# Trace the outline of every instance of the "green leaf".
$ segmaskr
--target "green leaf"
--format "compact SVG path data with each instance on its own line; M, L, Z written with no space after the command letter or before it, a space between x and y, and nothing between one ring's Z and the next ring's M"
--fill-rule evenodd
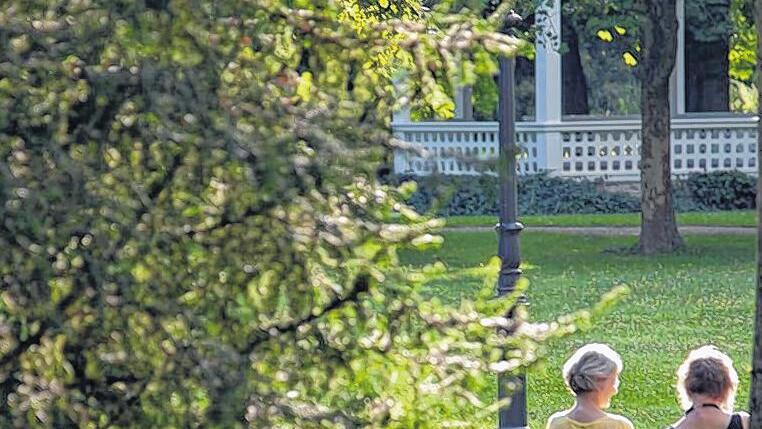
M312 72L303 72L300 78L297 90L297 94L303 102L309 102L311 96L312 84Z
M596 34L599 39L604 41L605 42L612 42L613 40L613 35L607 30L599 30Z
M134 277L136 281L140 283L144 283L150 280L153 276L150 269L146 265L142 263L137 263L131 271L132 276Z
M632 67L637 66L638 62L634 55L633 55L629 52L624 52L622 56L624 63L629 66Z

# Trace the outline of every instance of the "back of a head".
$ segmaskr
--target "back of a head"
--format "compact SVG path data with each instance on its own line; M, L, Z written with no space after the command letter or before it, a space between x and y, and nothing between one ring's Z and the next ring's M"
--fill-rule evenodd
M620 355L608 346L604 344L591 343L577 350L565 363L563 369L563 374L566 385L575 395L578 395L597 390L597 384L600 379L609 377L613 374L621 372L623 366Z
M689 409L692 405L691 396L702 395L716 399L721 402L722 407L728 412L732 411L738 382L738 377L730 357L723 353L713 346L705 346L692 351L677 371L678 378L677 389L683 409Z

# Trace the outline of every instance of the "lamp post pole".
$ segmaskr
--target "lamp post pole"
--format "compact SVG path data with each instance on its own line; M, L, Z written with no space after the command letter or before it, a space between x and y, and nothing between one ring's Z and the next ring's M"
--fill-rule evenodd
M498 169L500 181L500 218L496 228L499 235L498 255L502 261L496 291L498 297L512 294L521 275L519 236L524 227L517 219L517 185L516 162L517 147L515 140L516 131L515 116L515 59L501 56L499 60L499 105L498 109L499 133L499 158ZM499 411L499 429L528 429L527 420L525 374L498 377L498 398L503 399L512 391L510 404ZM513 322L505 332L506 336L512 334L521 322L514 305L506 316ZM523 19L512 11L506 19L504 32L509 32L511 28L520 24ZM523 298L517 301L517 305L525 304L527 300Z

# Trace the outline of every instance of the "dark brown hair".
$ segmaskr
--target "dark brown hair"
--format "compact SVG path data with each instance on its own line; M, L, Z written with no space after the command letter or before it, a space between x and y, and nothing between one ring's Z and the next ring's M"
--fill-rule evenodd
M738 377L730 357L712 346L704 346L690 352L688 357L679 368L677 373L678 377L677 390L683 408L687 410L692 406L691 395L706 395L720 400L727 411L732 411L738 382Z
M724 363L719 359L712 357L694 360L690 363L688 373L684 383L687 392L693 394L702 394L717 398L724 398L727 393L733 386L730 374Z

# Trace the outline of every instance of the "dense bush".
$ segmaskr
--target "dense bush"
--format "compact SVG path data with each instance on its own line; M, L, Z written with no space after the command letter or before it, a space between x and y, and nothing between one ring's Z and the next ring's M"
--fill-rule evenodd
M519 212L525 214L598 213L617 213L638 211L639 203L636 197L622 193L604 192L597 183L584 180L580 181L551 177L545 174L520 177L519 186ZM408 202L418 210L444 216L455 215L490 215L499 213L497 203L499 190L497 176L435 176L425 177L397 176L390 179L394 184L414 179L418 184L418 189Z
M746 174L736 171L729 172L719 172L696 174L691 175L683 182L678 185L691 199L699 210L717 210L750 209L755 207L756 187L756 179Z
M519 183L519 209L521 213L530 214L545 214L578 213L588 214L597 213L620 213L638 211L639 207L638 197L622 193L608 192L602 189L601 185L587 180L580 181L551 177L544 175L535 175L523 178Z
M520 214L581 214L638 212L641 205L636 195L606 191L600 183L585 180L565 179L540 174L519 178L518 202ZM498 211L498 178L493 176L438 176L420 177L400 175L389 178L390 182L395 184L411 180L417 182L418 188L409 201L418 211L434 213L441 216L460 215L496 215ZM749 209L755 207L755 179L743 173L734 171L690 174L687 178L675 181L674 188L675 205L678 211L691 211Z

